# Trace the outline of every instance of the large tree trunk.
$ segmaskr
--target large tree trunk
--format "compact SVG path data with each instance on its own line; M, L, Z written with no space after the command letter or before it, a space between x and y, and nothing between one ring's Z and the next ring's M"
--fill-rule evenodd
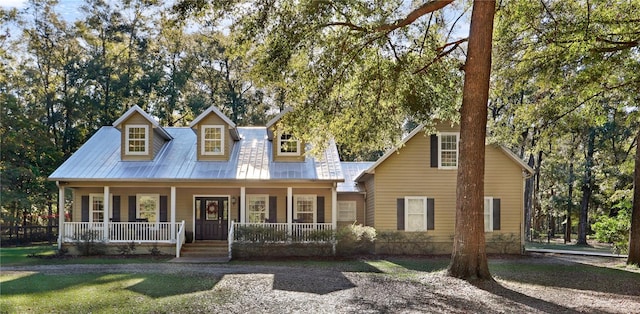
M533 205L533 194L535 177L531 176L525 180L524 197L524 215L525 219L524 223L525 233L525 238L531 240L531 229L532 225L531 222ZM528 164L532 169L535 164L535 158L533 154L530 154Z
M639 129L636 139L636 154L635 158L634 181L633 203L632 210L631 226L629 242L629 253L627 261L627 264L633 264L640 265L640 186L640 131Z
M593 160L595 145L595 130L591 128L588 135L587 150L585 156L585 171L584 180L581 188L583 193L581 203L579 221L577 245L587 245L588 215L589 205L593 191L592 184L592 174Z
M568 190L567 211L566 216L565 235L564 240L565 244L567 243L571 243L572 222L571 215L572 215L573 197L574 172L573 156L574 157L573 150L569 159L570 160L569 171Z
M488 280L492 279L488 267L486 252L484 232L484 181L485 145L489 83L491 68L491 55L493 23L496 1L482 1L476 0L473 4L467 58L465 68L465 78L461 111L460 154L457 177L455 233L451 263L448 269L448 275L465 279L479 279Z

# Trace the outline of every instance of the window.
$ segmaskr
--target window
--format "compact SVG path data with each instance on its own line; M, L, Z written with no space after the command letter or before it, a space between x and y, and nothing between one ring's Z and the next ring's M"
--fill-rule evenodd
M264 223L269 217L269 208L268 195L247 195L247 202L248 218L250 223Z
M299 223L316 223L316 210L317 206L316 199L316 195L294 195L294 219Z
M459 133L442 133L438 136L439 142L439 168L448 169L452 169L457 168L458 162L458 153Z
M90 194L89 197L90 198L89 203L89 222L104 222L104 194Z
M201 154L204 155L224 155L224 130L223 126L203 126L202 129L201 139L202 137Z
M337 221L345 221L352 222L356 221L356 202L354 201L338 201L337 204L337 208L338 212Z
M137 218L151 222L159 222L159 194L137 194L136 198L137 204Z
M493 231L493 198L491 197L485 197L484 200L484 228L485 232L489 232Z
M405 197L405 231L427 231L427 197Z
M300 156L300 142L294 138L291 134L280 134L278 142L278 155L283 156Z
M148 155L148 125L127 125L126 128L126 155Z

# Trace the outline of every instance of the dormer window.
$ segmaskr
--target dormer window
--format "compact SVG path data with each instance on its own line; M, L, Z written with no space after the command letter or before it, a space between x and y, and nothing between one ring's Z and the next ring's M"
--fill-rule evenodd
M277 144L278 144L278 156L300 156L300 141L296 139L290 134L280 134Z
M147 155L149 152L149 125L126 125L126 155Z
M203 126L202 129L201 140L202 138L201 153L203 155L224 155L224 127L221 125L217 125L213 126Z

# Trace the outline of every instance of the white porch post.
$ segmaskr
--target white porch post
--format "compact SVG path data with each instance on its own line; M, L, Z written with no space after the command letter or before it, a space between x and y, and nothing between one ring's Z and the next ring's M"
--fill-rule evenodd
M245 223L246 221L246 187L242 186L240 190L240 216L239 218L241 223Z
M62 246L63 238L64 234L65 212L65 187L60 185L60 182L56 182L57 185L59 189L58 202L58 208L59 222L58 231L59 235L58 240L58 248L59 250Z
M331 202L332 217L331 221L332 225L332 229L335 230L337 229L337 188L336 190L337 183L334 183L332 189L332 204Z
M104 186L103 207L103 217L104 229L103 238L107 241L109 241L109 232L110 218L109 213L110 203L111 201L109 195L110 197L110 190L109 186Z
M292 232L293 212L292 210L293 206L293 196L292 187L287 187L287 200L286 204L288 229L289 236Z
M170 205L170 222L171 242L174 243L176 242L176 188L175 186L171 186L170 197L171 198Z

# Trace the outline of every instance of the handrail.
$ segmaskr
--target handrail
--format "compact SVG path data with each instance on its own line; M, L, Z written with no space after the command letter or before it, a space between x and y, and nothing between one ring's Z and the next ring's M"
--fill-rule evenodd
M179 258L180 256L182 246L185 242L186 241L185 232L185 222L186 221L182 220L179 226L179 229L177 233L176 246L176 257Z
M234 239L234 233L235 221L231 219L230 224L228 238L228 256L231 261L232 258L232 246Z

